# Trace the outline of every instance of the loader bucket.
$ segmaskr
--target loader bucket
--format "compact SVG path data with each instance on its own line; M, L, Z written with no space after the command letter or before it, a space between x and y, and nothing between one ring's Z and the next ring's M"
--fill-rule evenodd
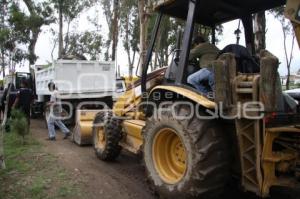
M73 141L80 146L87 145L91 145L92 143L92 134L94 118L95 118L96 114L100 112L102 110L78 110L76 113L76 124L73 131Z

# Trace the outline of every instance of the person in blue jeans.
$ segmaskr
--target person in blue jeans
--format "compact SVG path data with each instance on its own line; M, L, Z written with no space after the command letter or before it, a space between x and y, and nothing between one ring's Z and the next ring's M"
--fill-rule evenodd
M205 68L201 69L197 72L193 74L188 77L188 83L194 86L197 90L206 95L210 95L209 94L214 92L215 88L215 81L214 74L211 70L213 69L208 68Z
M48 119L47 117L47 122L49 137L47 140L51 141L55 141L56 139L56 137L55 126L59 127L59 128L64 134L64 139L66 139L71 135L70 131L64 124L61 120L62 108L60 99L57 98L57 90L55 84L52 82L48 84L49 91L51 92L51 97L49 103L48 101L48 105L50 108L50 113Z
M220 51L216 46L208 42L202 36L198 36L194 39L193 44L193 48L190 53L189 60L191 61L195 59L198 59L200 64L200 70L193 74L188 77L187 82L193 86L200 92L205 95L209 95L214 92L215 86L214 74L212 70L213 69L208 67L210 66L212 61L213 61L217 58L218 54Z

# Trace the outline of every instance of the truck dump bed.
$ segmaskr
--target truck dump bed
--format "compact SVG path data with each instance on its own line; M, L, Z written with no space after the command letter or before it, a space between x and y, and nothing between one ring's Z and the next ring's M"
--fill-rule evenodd
M115 63L113 62L82 61L76 60L59 60L54 62L52 66L48 68L36 71L35 73L36 91L37 95L40 96L50 95L48 88L48 83L53 82L57 85L61 100L62 99L81 99L100 98L108 96L112 96L115 90Z

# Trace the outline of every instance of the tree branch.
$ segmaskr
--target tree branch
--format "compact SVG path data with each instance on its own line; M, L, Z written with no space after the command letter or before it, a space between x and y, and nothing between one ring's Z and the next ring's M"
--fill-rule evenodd
M26 6L30 13L36 15L35 6L33 1L31 0L23 0L23 1L26 5Z

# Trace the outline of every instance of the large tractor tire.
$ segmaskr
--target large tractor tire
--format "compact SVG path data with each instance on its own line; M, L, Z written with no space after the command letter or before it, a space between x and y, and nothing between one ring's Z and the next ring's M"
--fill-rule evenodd
M149 118L143 131L144 141L144 161L149 181L152 186L153 190L163 198L199 198L203 199L212 198L218 198L223 193L230 176L230 151L225 137L226 132L222 131L219 124L215 121L209 120L200 120L196 116L186 119L181 118L177 120L173 117L170 111L163 111L159 118L153 117ZM190 108L186 107L181 107L176 112L181 116L190 115Z
M119 120L113 117L112 112L102 112L98 114L97 114L94 121L93 134L93 143L96 155L98 158L104 161L112 161L116 159L119 155L122 149L120 145L119 146L119 142L122 138L122 131L121 133L122 128Z

